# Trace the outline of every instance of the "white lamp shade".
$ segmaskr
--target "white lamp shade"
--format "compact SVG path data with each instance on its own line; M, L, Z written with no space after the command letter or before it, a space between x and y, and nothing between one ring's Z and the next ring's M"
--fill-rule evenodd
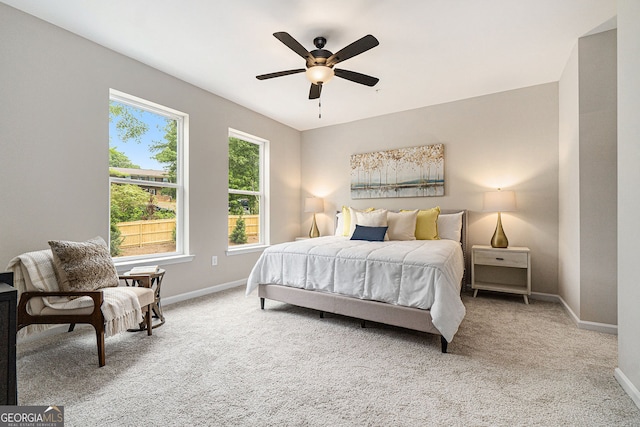
M324 211L323 200L322 198L321 198L310 197L305 199L305 206L304 211L306 212L319 213Z
M483 210L490 212L501 212L516 211L515 191L493 191L491 192L484 192L484 205Z
M306 71L306 76L308 80L312 83L317 84L324 84L331 80L334 75L334 70L327 66L319 65L310 67Z

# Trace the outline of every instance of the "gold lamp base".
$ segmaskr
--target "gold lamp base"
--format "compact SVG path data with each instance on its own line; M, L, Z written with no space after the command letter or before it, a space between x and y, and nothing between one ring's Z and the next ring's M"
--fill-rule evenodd
M501 215L499 211L498 216L497 225L495 231L491 240L491 246L494 248L508 248L508 240L504 232L501 221Z
M319 230L317 226L315 213L314 212L313 217L312 226L309 233L309 237L312 238L316 238L320 236Z

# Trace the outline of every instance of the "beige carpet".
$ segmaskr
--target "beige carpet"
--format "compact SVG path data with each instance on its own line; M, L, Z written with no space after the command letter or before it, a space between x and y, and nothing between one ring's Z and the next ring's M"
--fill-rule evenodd
M481 295L477 298L463 297L468 313L447 354L441 354L439 337L375 324L361 330L358 320L332 316L320 319L317 312L268 301L265 310L261 312L256 294L246 299L241 287L164 308L168 322L148 338L145 333L129 333L106 339L107 365L98 369L94 331L82 328L73 333L52 336L18 345L19 404L24 405L65 405L66 426L430 426L640 426L640 412L613 377L617 361L615 336L576 329L559 305L535 300L527 307L520 298Z

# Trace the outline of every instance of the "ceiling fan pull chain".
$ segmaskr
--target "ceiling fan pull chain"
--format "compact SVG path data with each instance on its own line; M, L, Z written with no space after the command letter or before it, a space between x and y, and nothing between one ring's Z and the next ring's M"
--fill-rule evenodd
M321 119L321 99L319 96L318 100L319 114L319 119Z

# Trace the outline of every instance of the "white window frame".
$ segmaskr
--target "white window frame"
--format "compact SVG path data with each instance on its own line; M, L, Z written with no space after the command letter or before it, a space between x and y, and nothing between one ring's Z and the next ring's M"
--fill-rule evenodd
M264 139L235 129L229 128L227 143L228 146L228 139L234 137L255 144L259 146L259 179L260 183L258 191L251 191L228 189L228 194L238 194L258 196L260 202L259 207L260 216L259 221L259 242L254 244L245 244L234 246L228 246L227 255L234 255L262 250L270 244L269 217L269 172L268 168L269 160L269 141ZM227 188L228 186L228 177L227 179Z
M177 151L176 182L153 182L156 187L176 188L176 252L151 254L114 258L116 267L120 270L139 265L151 263L162 265L191 261L195 257L189 253L188 188L188 170L189 114L110 88L109 95L109 100L124 104L162 116L172 120L176 120L177 130ZM109 177L109 202L111 196L110 191L112 183L143 185L148 185L148 181L115 177Z

